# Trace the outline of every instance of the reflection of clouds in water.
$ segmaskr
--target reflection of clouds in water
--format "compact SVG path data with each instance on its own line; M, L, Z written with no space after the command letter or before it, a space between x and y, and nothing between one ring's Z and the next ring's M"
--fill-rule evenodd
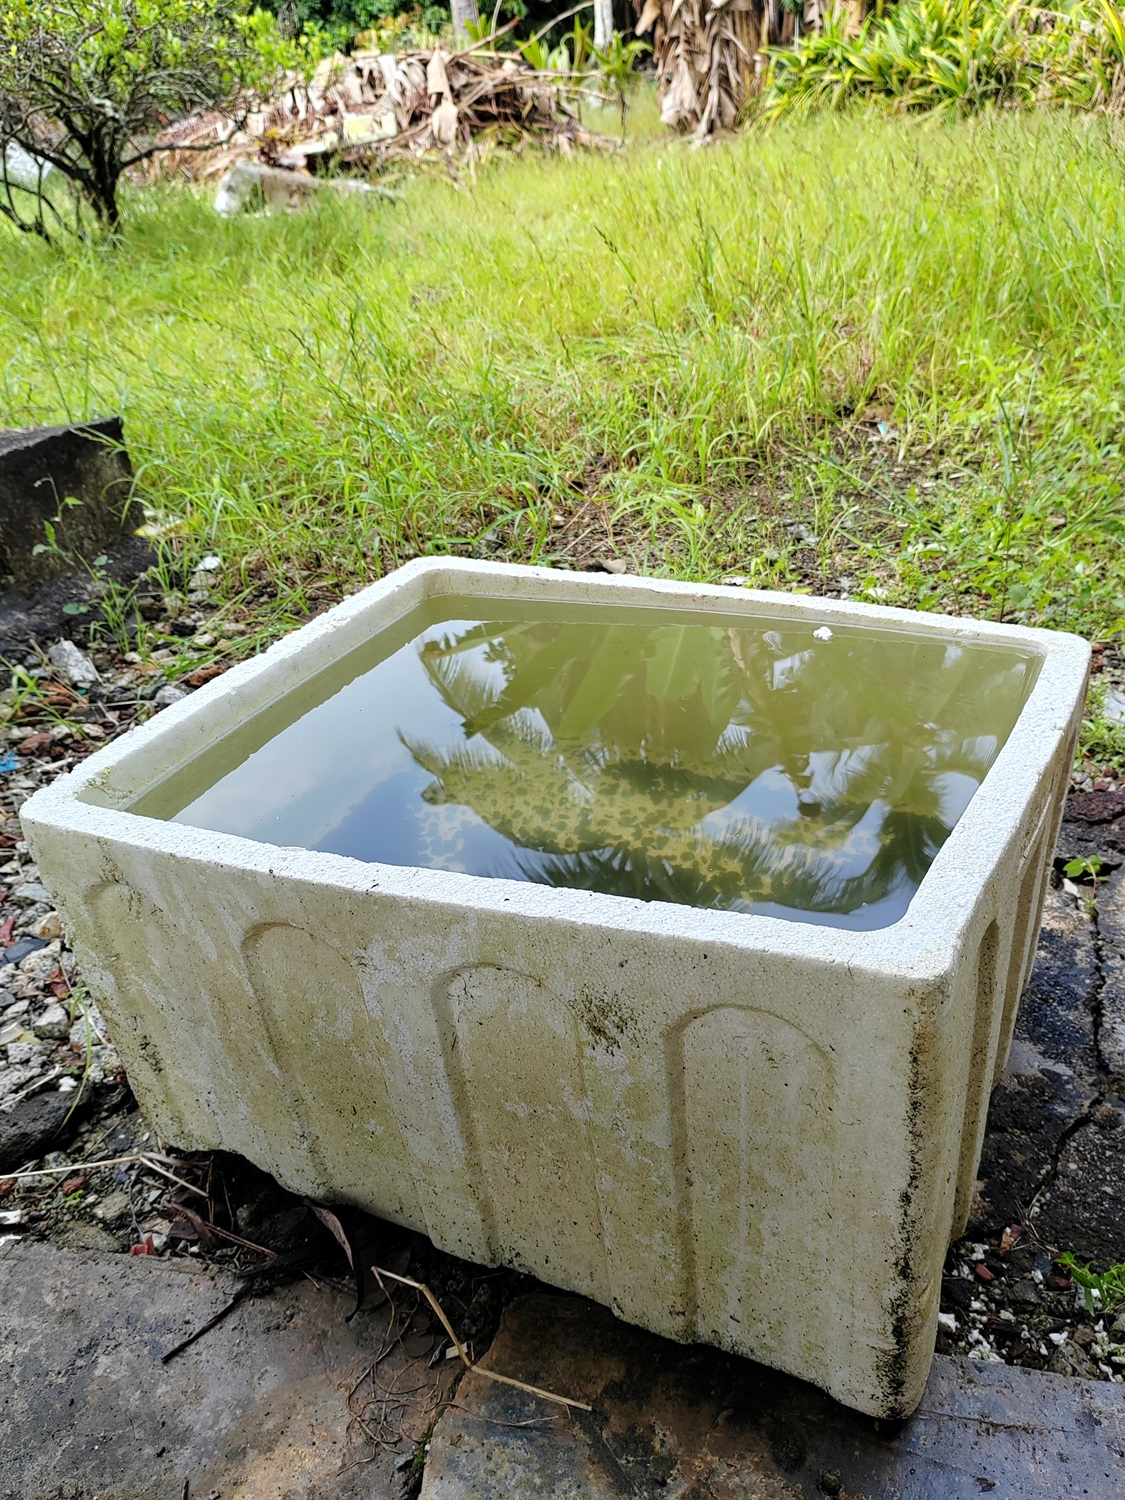
M422 863L437 869L465 872L466 866L462 858L466 847L466 832L470 824L479 821L466 807L455 804L428 806L420 815L419 852Z
M405 718L416 733L460 733L459 721L430 689L415 647L400 650L292 723L224 778L176 815L175 821L302 847L319 847L379 783L417 769L409 750L398 736L398 719Z
M975 777L957 771L947 771L936 774L930 783L939 794L939 816L948 828L952 828L963 814L980 783Z

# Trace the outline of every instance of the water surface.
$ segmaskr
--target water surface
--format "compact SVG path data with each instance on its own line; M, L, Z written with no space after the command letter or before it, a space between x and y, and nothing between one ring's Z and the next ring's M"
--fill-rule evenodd
M481 620L481 605L452 600L458 618L432 619L388 655L336 684L246 730L217 757L211 785L196 766L190 802L170 788L176 821L260 840L406 866L421 866L858 928L877 928L897 921L1012 729L1039 667L1036 655L1012 649L854 626L818 632L812 623L599 607L544 609L537 618Z

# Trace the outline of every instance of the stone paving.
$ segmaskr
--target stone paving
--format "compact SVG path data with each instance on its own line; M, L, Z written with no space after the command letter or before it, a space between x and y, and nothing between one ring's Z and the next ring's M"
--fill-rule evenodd
M1105 1264L1125 1259L1125 854L1125 794L1072 794L1058 846L1056 867L1076 858L1094 859L1102 866L1098 880L1076 888L1064 878L1048 895L1036 965L1020 1011L1014 1047L1005 1076L993 1094L970 1233L985 1236L1015 1222L1028 1222L1044 1244L1072 1250L1081 1258Z
M486 1500L530 1496L547 1499L777 1500L839 1495L847 1500L969 1500L990 1492L1006 1500L1118 1500L1125 1491L1125 1404L1120 1387L938 1356L920 1410L901 1427L858 1417L807 1385L709 1348L683 1348L616 1321L607 1311L577 1297L537 1291L511 1302L483 1366L589 1404L592 1410L568 1409L474 1372L464 1376L426 1444L422 1441L453 1380L451 1361L435 1359L432 1333L392 1339L387 1305L353 1316L346 1295L307 1280L258 1300L249 1298L171 1362L167 1353L227 1305L237 1283L176 1263L24 1245L0 1258L0 1304L6 1309L0 1359L0 1495L16 1500L396 1500Z
M909 1422L892 1427L855 1416L809 1386L750 1363L701 1348L685 1350L618 1322L602 1309L574 1297L534 1294L510 1304L485 1366L588 1403L593 1411L563 1411L518 1389L469 1373L432 1437L420 1500L489 1500L501 1496L535 1496L539 1500L616 1500L620 1497L660 1496L670 1500L779 1500L831 1496L860 1500L968 1500L991 1492L1001 1500L1111 1500L1125 1493L1125 1400L1119 1387L1023 1371L967 1359L937 1357L921 1406Z

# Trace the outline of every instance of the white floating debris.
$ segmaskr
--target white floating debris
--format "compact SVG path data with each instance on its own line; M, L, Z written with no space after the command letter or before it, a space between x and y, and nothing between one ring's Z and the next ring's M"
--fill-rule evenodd
M812 633L815 640L822 641L827 641L832 639L833 633L829 627L825 626L821 626Z

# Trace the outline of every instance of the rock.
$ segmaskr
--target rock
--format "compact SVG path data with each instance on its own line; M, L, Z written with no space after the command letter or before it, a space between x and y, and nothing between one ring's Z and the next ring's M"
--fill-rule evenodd
M101 1084L111 1081L123 1069L119 1053L112 1045L94 1046L90 1051L87 1075L90 1083Z
M90 660L72 641L64 639L52 645L47 654L50 662L70 685L77 688L89 687L100 681L100 675Z
M316 194L334 190L347 195L358 193L375 193L372 185L341 178L316 178L306 173L246 161L237 163L220 180L214 202L215 211L224 217L249 211L290 210L305 206Z
M1082 1348L1072 1341L1068 1340L1056 1348L1048 1363L1047 1368L1051 1373L1087 1379L1098 1379L1098 1371L1095 1364Z
M152 699L154 706L159 709L173 705L188 696L185 690L172 684L166 684L155 693Z
M1115 725L1125 724L1125 695L1117 687L1111 686L1106 691L1102 705L1102 714L1106 721Z
M88 1004L85 1010L80 1011L71 1025L68 1036L71 1045L85 1050L89 1041L95 1046L102 1045L106 1030L104 1021L96 1005Z
M45 886L38 882L28 882L11 891L11 899L24 904L49 903L52 899L50 893Z
M1007 1299L1011 1304L1028 1308L1036 1306L1042 1301L1042 1291L1035 1281L1028 1277L1024 1277L1009 1284L1007 1291Z
M131 498L132 470L125 450L121 418L113 417L76 426L35 428L0 432L0 582L22 593L30 593L66 571L77 557L90 564L112 543L141 526L144 512ZM61 497L72 497L80 503L61 505ZM53 528L54 546L49 546L48 525Z
M60 967L60 954L54 950L54 944L41 945L37 949L23 958L18 966L21 973L38 982L46 978Z
M19 1068L29 1066L38 1069L44 1058L46 1049L40 1041L31 1042L12 1042L6 1047L9 1067Z
M16 142L10 141L3 146L4 171L9 183L36 194L58 170L51 164L28 152Z
M61 1004L52 1004L32 1024L32 1029L40 1038L60 1040L67 1038L71 1023L66 1009Z
M208 554L200 560L189 580L189 590L203 596L193 601L189 592L189 602L204 603L208 602L208 596L215 583L215 576L222 566L222 559L214 554Z
M22 1091L26 1086L35 1082L40 1077L40 1067L36 1064L15 1064L10 1061L8 1067L0 1067L0 1104L11 1099Z
M61 917L57 911L51 911L36 921L32 928L32 935L49 943L61 937L62 933Z
M128 1193L120 1190L116 1190L108 1194L99 1202L95 1206L93 1210L95 1217L107 1224L112 1223L128 1214L130 1210L130 1198Z
M12 1109L0 1112L0 1172L12 1171L40 1157L48 1146L56 1146L66 1137L72 1135L84 1118L87 1110L87 1097L80 1095L76 1101L74 1094L45 1091L19 1101Z

